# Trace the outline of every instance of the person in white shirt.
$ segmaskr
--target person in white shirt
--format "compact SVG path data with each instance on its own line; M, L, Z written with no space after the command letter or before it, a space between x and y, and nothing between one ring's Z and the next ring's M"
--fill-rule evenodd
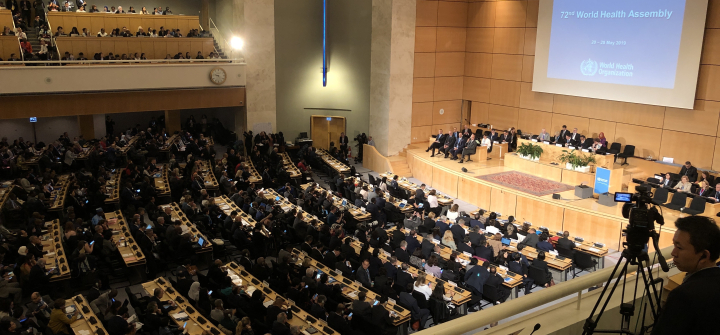
M673 188L683 192L690 192L692 184L689 182L689 178L686 176L682 176L681 181Z
M17 29L16 27L16 31L15 35L19 38L17 39L27 39L27 35L22 30L22 28L18 27Z
M451 208L446 214L447 218L452 221L455 221L459 215L459 206L456 204L454 204Z
M417 278L413 286L414 291L417 291L421 293L429 300L429 298L432 293L432 289L429 287L428 282L426 278L426 274L424 273L420 273Z
M427 198L431 211L439 206L438 201L435 190L431 190L428 194Z
M97 37L107 37L108 35L105 30L104 28L101 28L100 32L98 32Z
M488 138L487 134L483 134L483 138L481 141L481 146L486 147L488 151L489 151L492 144L491 140Z
M368 143L368 145L370 145L374 147L375 147L375 143L372 137L373 136L369 136Z

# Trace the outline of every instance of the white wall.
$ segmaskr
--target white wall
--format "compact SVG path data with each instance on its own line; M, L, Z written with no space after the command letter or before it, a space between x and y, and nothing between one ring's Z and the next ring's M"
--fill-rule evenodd
M77 116L65 116L63 117L39 118L35 126L36 128L37 140L47 143L56 140L63 132L67 132L71 139L80 134ZM19 137L23 137L26 140L33 141L33 129L32 125L27 118L22 119L13 119L0 121L0 137L7 137L9 142L11 142Z

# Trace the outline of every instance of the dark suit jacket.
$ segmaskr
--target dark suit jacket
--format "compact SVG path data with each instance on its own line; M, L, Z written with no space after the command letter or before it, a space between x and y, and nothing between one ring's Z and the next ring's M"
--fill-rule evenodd
M274 321L272 326L271 333L273 335L288 335L290 334L290 330L289 328L286 324L278 322L279 321Z
M464 279L465 283L475 289L479 294L483 294L483 287L489 277L489 273L487 269L480 265L476 265L466 272Z
M369 274L369 269L366 271L361 265L356 271L356 279L361 283L367 288L371 288L371 281L372 281Z
M698 178L698 174L697 169L693 166L692 166L688 169L684 166L683 165L680 172L680 176L682 176L687 175L689 179L690 182L696 182Z
M421 245L422 249L422 253L425 258L429 257L433 251L435 245L427 239L423 239L423 241Z
M539 238L537 234L527 234L524 240L520 242L520 244L531 247L536 248L536 246L539 240Z
M482 258L489 261L493 261L494 259L494 253L491 247L479 246L475 248L475 252L474 254L478 257Z
M387 273L387 278L391 278L391 279L395 280L398 272L398 268L397 267L392 265L392 263L388 262L387 262L383 264L385 268Z
M333 312L328 315L327 320L328 326L337 331L343 335L347 335L353 332L352 330L347 322L344 317Z
M670 292L666 303L656 324L653 328L652 335L677 334L716 334L718 330L718 321L713 321L720 311L720 305L718 301L720 297L720 268L714 267L701 270L692 275L681 285Z
M559 239L557 243L558 247L560 247L573 250L576 246L575 243L567 238L562 237L562 238Z
M407 252L410 254L412 254L416 248L420 247L420 243L417 239L417 238L411 235L406 237L407 245Z
M333 251L328 251L325 255L322 262L325 265L332 268L333 266L334 268L335 264L337 261L335 254Z
M471 254L474 254L474 249L470 246L464 243L461 243L457 245L457 251L462 252L467 252Z
M399 270L398 270L397 274L397 278L395 284L400 286L401 288L405 289L407 285L408 284L413 282L414 280L410 274L406 272Z
M416 299L409 293L405 292L401 292L399 295L399 302L404 306L406 306L410 308L412 318L414 319L418 319L421 312L421 310L418 304Z
M482 233L476 232L470 232L468 236L469 236L472 247L476 247L482 244L486 239L486 238Z
M450 148L454 148L453 147L455 143L455 137L450 136L446 136L445 140L444 145L446 145Z
M423 190L419 188L415 191L416 200L417 199L425 199L425 195Z
M369 315L371 306L367 301L363 301L355 300L352 303L352 307L354 315Z
M409 253L401 248L397 248L395 251L395 255L399 261L405 263L409 262Z
M465 230L459 225L461 224L453 224L450 228L456 243L462 243L463 240L465 236Z

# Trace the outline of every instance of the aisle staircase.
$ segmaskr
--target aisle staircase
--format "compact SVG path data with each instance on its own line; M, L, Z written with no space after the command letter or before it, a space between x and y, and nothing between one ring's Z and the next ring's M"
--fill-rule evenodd
M413 177L412 172L407 163L407 150L413 149L420 148L420 145L416 144L410 144L403 149L398 155L394 156L388 157L393 169L393 173L394 173L400 176L407 177Z

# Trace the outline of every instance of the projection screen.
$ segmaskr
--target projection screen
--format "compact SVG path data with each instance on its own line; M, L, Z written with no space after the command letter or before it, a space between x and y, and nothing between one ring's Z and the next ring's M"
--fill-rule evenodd
M645 104L692 109L694 104L704 32L708 0L540 0L533 83L533 91Z

